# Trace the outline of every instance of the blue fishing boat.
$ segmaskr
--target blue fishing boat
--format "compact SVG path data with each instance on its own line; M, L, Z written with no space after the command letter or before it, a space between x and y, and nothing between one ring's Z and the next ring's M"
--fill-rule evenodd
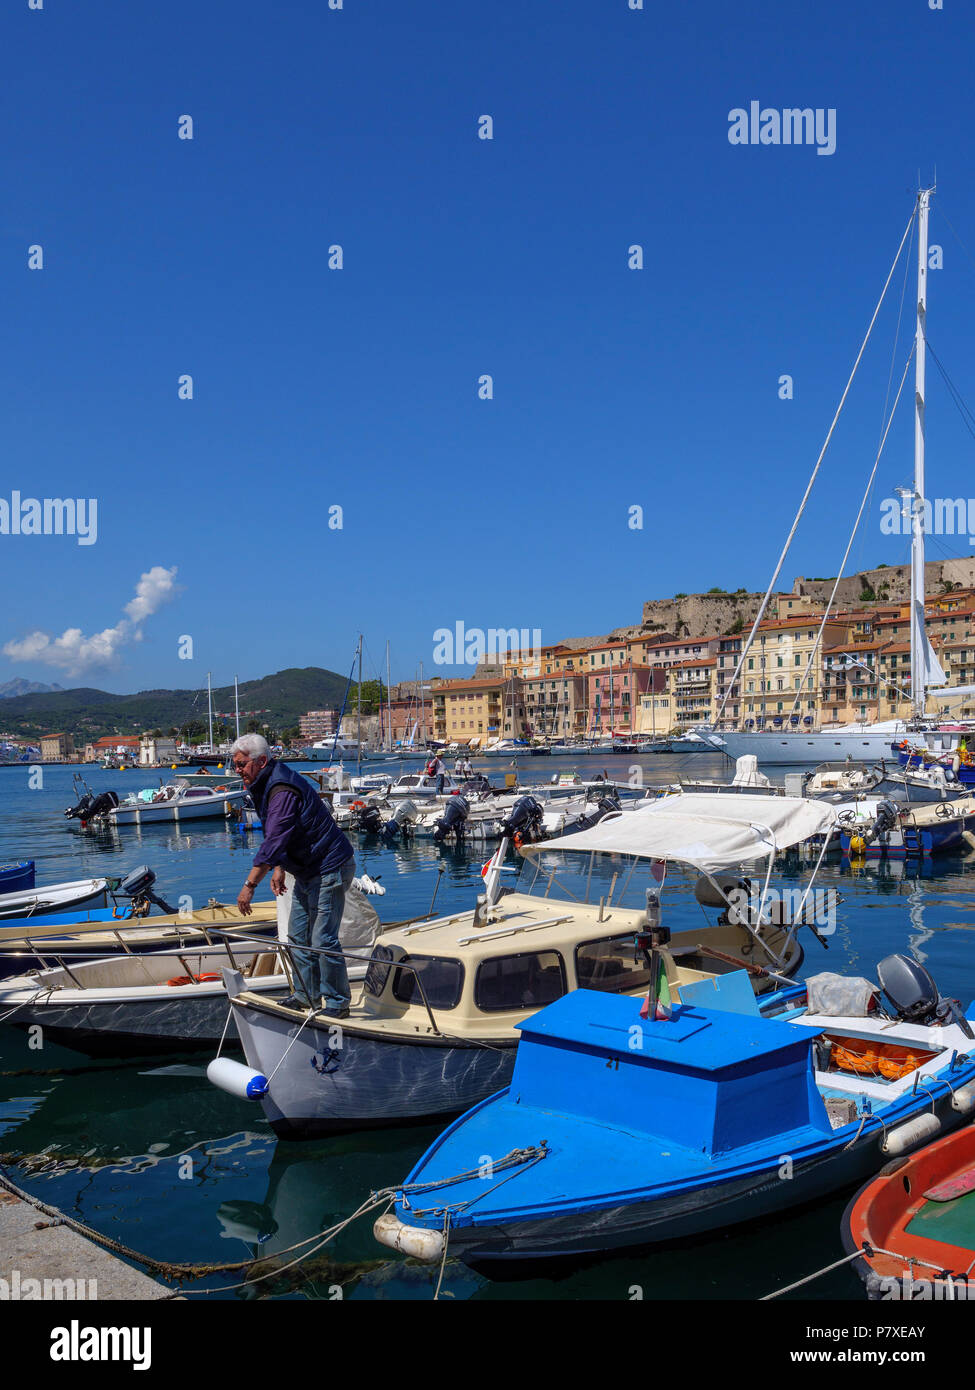
M939 802L910 805L900 808L890 801L882 801L876 806L874 820L865 824L842 826L840 834L840 844L843 853L849 857L897 857L929 856L971 845L975 836L975 796L969 795Z
M0 866L0 894L28 891L34 887L35 881L35 861L29 860Z
M420 1160L374 1229L380 1243L421 1258L438 1259L446 1252L475 1263L583 1255L685 1238L774 1214L863 1181L890 1159L965 1122L975 1109L975 1060L968 1055L975 1034L958 1006L940 997L928 973L908 957L892 956L878 966L884 1005L868 981L842 981L839 995L818 987L814 1014L800 1001L779 1001L779 1017L765 1017L739 975L704 982L665 1020L630 998L577 989L524 1021L511 1085L451 1124ZM833 1013L829 998L842 999L846 1014Z

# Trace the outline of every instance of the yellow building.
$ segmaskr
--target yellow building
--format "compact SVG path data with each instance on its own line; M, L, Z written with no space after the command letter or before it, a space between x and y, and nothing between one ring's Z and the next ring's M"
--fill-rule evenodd
M820 623L813 617L796 616L769 620L760 625L744 663L740 678L740 704L743 721L753 720L759 726L778 718L786 720L793 716L818 719L821 675ZM823 629L822 648L832 647L847 639L847 626L841 619L829 619Z

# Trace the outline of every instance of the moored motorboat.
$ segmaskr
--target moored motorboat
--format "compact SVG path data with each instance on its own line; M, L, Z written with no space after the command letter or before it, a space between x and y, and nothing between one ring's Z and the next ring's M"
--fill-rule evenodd
M151 953L124 952L85 962L62 957L59 963L0 981L0 1013L10 1025L23 1029L41 1026L45 1038L90 1056L119 1056L211 1047L236 1036L221 973L226 966L241 971L249 990L263 997L284 997L295 987L287 960L274 941L225 942L214 928L215 944L180 945ZM379 919L355 880L348 892L339 940L352 952L369 952ZM279 938L286 939L292 898L289 891L273 904ZM350 980L362 980L367 967L365 962L349 961ZM38 953L50 957L50 946L38 941Z
M507 838L486 868L486 892L473 910L384 931L377 940L362 992L341 1024L341 1046L335 1054L333 1016L309 1015L253 996L238 972L227 971L227 985L248 1064L255 1077L270 1078L258 1097L275 1133L288 1138L432 1119L455 1113L503 1086L511 1075L519 1023L550 1001L581 986L622 994L645 993L648 967L635 951L634 939L657 910L667 860L690 864L699 874L695 893L700 906L719 910L716 922L673 934L659 958L672 996L680 999L682 987L744 966L756 990L764 993L789 980L803 960L797 934L800 923L816 926L811 903L805 897L794 910L748 879L721 877L721 871L747 860L771 860L778 851L836 823L832 808L780 797L743 816L740 799L709 797L671 799L685 802L682 817L656 815L662 803L606 817L589 830L525 847L530 891L500 892ZM641 908L621 905L641 865L651 883Z
M45 966L133 953L154 952L176 946L196 946L202 943L216 943L215 931L234 931L250 937L270 930L277 924L275 902L254 903L252 915L244 918L236 907L215 903L197 910L118 920L60 921L42 924L30 919L11 921L0 929L0 978L22 974L38 963Z
M510 1086L467 1113L442 1134L405 1179L392 1211L377 1220L375 1234L386 1245L429 1260L455 1254L471 1263L576 1256L682 1239L778 1213L850 1185L934 1135L967 1123L975 1109L975 1062L969 1052L974 1031L954 1001L941 1000L928 974L908 957L893 956L879 965L886 1014L870 1011L877 997L870 982L818 976L806 1002L785 1000L778 1016L767 1016L732 977L700 987L666 1019L628 999L580 990L561 999L519 1025L522 1037Z
M0 866L0 897L9 893L26 891L34 888L35 878L35 860L26 860Z

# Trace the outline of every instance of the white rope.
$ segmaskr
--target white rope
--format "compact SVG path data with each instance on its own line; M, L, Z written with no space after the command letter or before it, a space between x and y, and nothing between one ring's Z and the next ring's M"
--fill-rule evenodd
M827 435L822 447L791 528L760 606L733 676L715 718L720 721L733 688L738 681L747 653L751 647L802 516L834 432L891 281L909 232L913 226L916 209L912 213L891 267Z

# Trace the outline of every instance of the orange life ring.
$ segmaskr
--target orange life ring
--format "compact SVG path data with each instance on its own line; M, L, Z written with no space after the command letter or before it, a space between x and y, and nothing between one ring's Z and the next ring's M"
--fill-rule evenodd
M220 979L219 972L205 972L198 975L184 975L172 978L166 981L168 986L181 986L196 982L211 982Z
M357 809L364 808L366 803L362 800L354 800L350 805L350 809Z
M216 792L224 792L229 789L224 785L220 785L213 790Z

